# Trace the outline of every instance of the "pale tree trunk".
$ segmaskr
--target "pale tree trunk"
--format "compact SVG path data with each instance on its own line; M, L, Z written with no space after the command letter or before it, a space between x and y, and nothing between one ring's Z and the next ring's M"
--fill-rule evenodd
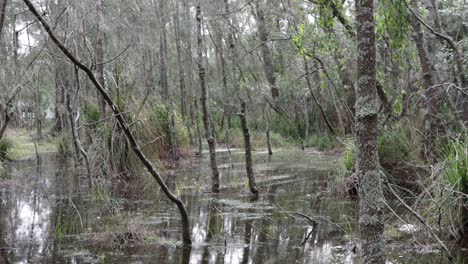
M203 53L202 28L202 16L200 3L199 1L196 8L197 30L198 58L198 62L199 78L201 90L201 95L200 99L202 111L203 117L202 115L203 122L205 129L205 134L209 147L210 165L212 173L212 192L219 193L219 173L216 160L216 151L215 140L212 131L210 127L209 115L207 107L207 95L205 77L206 71Z
M5 0L0 0L0 44L2 43L3 35L4 24L6 12L7 2L9 1Z
M162 96L166 103L168 107L169 117L169 138L170 150L169 157L174 160L178 160L179 156L177 148L176 134L175 119L175 113L173 96L172 89L169 85L168 78L168 69L167 65L168 61L167 52L167 36L166 25L167 27L166 10L164 3L166 1L160 1L159 4L160 26L160 80Z
M177 59L179 74L180 101L182 118L187 129L189 137L189 141L192 146L193 140L192 131L191 127L187 121L186 123L187 117L187 93L186 84L185 67L182 61L183 55L181 45L181 38L185 38L185 34L182 34L180 29L179 10L179 5L177 0L174 3L174 13L173 17L174 21L174 31L176 47L177 55Z
M177 58L179 73L179 81L180 95L181 113L184 121L187 113L186 98L186 92L185 75L185 71L184 66L182 62L182 56L183 56L181 48L181 37L183 37L180 32L179 13L179 6L177 0L174 3L174 25L175 41L177 54Z
M105 86L104 67L104 38L105 38L103 30L101 30L101 26L104 22L103 19L103 4L102 0L100 0L98 6L97 5L98 10L99 20L98 24L97 39L95 50L96 50L96 74L97 78L100 83L105 89L106 85ZM101 118L105 118L107 116L106 111L106 103L103 97L98 94L99 101L99 105L101 116Z
M195 127L195 137L197 142L198 148L198 152L201 156L202 148L202 136L200 132L199 116L197 98L197 89L194 88L193 81L193 75L192 44L191 46L192 38L192 26L190 13L189 6L187 0L183 0L184 33L185 39L188 39L184 55L185 60L184 63L185 67L185 71L187 74L186 86L188 93L188 98L186 102L188 103L188 109L192 126Z
M385 263L384 240L383 232L384 230L384 223L383 214L384 204L379 169L379 162L377 146L378 128L378 119L379 103L376 90L376 68L375 70L376 57L373 0L356 0L357 49L357 74L358 80L356 88L356 142L358 151L356 171L359 181L359 223L362 242L362 263L372 263L374 264Z
M237 45L235 37L235 28L238 26L233 24L229 17L230 11L229 4L229 0L224 0L225 6L226 19L228 27L228 39L227 43L231 50L230 54L231 66L231 77L232 81L235 91L238 95L240 103L240 112L239 116L241 120L241 125L243 133L244 139L245 156L246 164L246 169L247 177L249 182L249 186L253 199L259 199L259 193L258 188L256 184L252 164L252 150L249 131L247 122L246 109L246 105L243 96L241 88L239 82L239 75L238 68L239 66L237 60L239 57L237 49Z
M168 93L167 60L167 54L166 21L166 15L164 11L165 7L164 6L164 1L159 1L159 5L160 27L160 44L159 48L160 56L159 55L160 63L160 76L161 96L167 103L168 99Z

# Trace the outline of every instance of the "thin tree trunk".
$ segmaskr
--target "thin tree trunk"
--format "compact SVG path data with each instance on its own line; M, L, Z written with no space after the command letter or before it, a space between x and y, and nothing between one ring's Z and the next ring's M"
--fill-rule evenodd
M311 84L310 75L308 64L308 63L305 58L304 60L305 78L312 98L317 106L319 107L320 111L321 114L328 128L332 134L335 134L335 132L324 110L322 106L315 95L313 88Z
M258 33L260 41L262 51L263 63L265 74L270 87L272 97L275 99L279 96L279 91L276 85L276 77L275 75L272 54L268 45L269 39L269 33L266 24L266 19L263 8L259 2L261 1L255 1L257 16L257 21Z
M310 138L310 117L309 113L310 113L309 107L310 103L310 97L307 97L304 104L304 108L305 126L305 134L304 138L305 144L306 146L309 142Z
M265 129L266 137L266 141L268 152L268 154L271 156L273 154L272 149L270 137L270 116L268 113L268 109L265 107L264 106L263 116L266 121L266 131Z
M359 223L362 242L362 246L361 259L364 264L370 263L374 264L385 263L384 238L383 234L384 228L383 212L384 206L379 167L379 160L377 148L379 103L376 91L376 68L375 70L376 56L373 0L356 0L357 49L357 74L358 80L356 90L356 142L358 150L357 163L357 174L359 181Z
M98 27L98 38L96 44L96 75L99 82L102 86L106 89L104 73L104 37L105 37L101 27L104 23L103 18L103 4L102 0L100 0L98 6L97 5L99 18ZM101 118L106 118L107 115L106 110L106 103L103 97L98 94L100 111L101 115Z
M199 79L201 90L201 97L200 99L202 111L203 117L202 115L203 122L205 129L205 135L208 143L209 149L210 161L210 165L212 173L212 192L219 193L219 188L220 184L219 179L219 173L216 160L216 149L215 142L212 131L210 127L209 115L207 107L207 93L206 89L205 76L206 72L204 59L203 54L202 29L202 18L200 2L199 0L196 8L197 30L198 58Z
M246 162L246 167L247 177L249 182L249 186L253 199L258 199L259 195L258 187L257 187L252 166L252 150L249 131L247 122L246 111L246 105L243 97L241 88L239 82L238 62L236 61L239 57L237 50L237 44L235 40L235 36L234 31L237 25L233 25L232 21L228 16L230 13L229 0L224 0L225 5L226 21L229 29L228 36L228 44L230 48L231 72L232 80L235 90L239 97L240 105L240 112L239 116L241 120L241 125L243 133L244 139L245 156Z
M426 159L431 161L435 158L433 156L434 152L434 142L440 127L440 122L438 115L441 104L440 99L439 101L440 95L438 89L434 89L434 76L432 70L433 66L429 58L425 43L424 34L421 26L421 22L414 16L412 16L412 26L415 33L415 42L420 62L422 73L422 82L424 89L424 105L425 111L423 111L423 121L422 128L424 137L422 142L425 147L423 153ZM412 0L411 4L414 10L419 10L419 0Z
M182 61L181 38L181 33L179 29L180 25L179 20L179 8L178 1L176 0L174 2L174 17L173 15L174 23L174 28L175 40L177 55L177 60L179 72L179 79L180 97L181 111L182 117L185 121L186 113L187 115L186 96L185 73L184 64L183 66Z
M168 90L167 67L167 50L166 27L166 15L164 12L164 1L159 1L159 5L160 27L160 43L159 47L160 57L159 55L160 63L160 76L161 96L167 103L168 99Z
M0 44L2 43L3 35L4 23L6 14L7 0L0 0Z
M33 5L29 0L23 0L33 14L39 21L52 40L67 57L71 60L73 64L80 68L84 72L86 73L89 79L93 84L97 91L103 96L113 113L119 125L123 131L129 143L136 155L157 182L167 197L178 207L181 217L182 226L181 224L183 241L186 246L191 244L190 226L187 211L183 202L170 191L153 164L145 155L142 151L135 137L131 131L124 115L106 92L95 76L92 71L75 57L57 38L50 27L41 16Z

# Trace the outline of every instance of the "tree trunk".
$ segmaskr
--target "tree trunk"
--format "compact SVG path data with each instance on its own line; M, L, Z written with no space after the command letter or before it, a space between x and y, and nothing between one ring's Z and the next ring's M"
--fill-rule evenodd
M6 12L7 0L0 0L0 44L2 43L3 35L4 24Z
M310 74L307 60L304 57L304 62L305 76L306 82L310 93L312 98L317 106L320 110L320 112L328 128L332 134L335 134L335 132L324 110L322 106L315 95L311 82L310 78Z
M167 103L168 99L168 90L167 67L167 53L166 22L166 15L164 9L164 1L159 1L159 5L160 27L160 44L159 48L160 56L159 55L160 63L160 76L161 96Z
M103 17L103 5L102 0L100 0L98 6L97 5L99 18L98 27L98 38L96 44L96 75L98 80L102 86L106 89L104 73L104 33L100 27L104 24ZM101 116L101 118L106 118L107 114L106 113L106 103L103 97L98 94L99 101L99 105Z
M178 1L176 0L174 3L174 26L175 40L177 55L177 60L179 72L179 79L180 97L181 111L182 117L184 121L187 113L186 104L186 98L185 71L184 66L182 63L182 56L183 56L181 48L181 33L179 29L180 25L179 20L179 10Z
M266 23L266 19L263 8L259 2L261 1L255 1L257 16L257 22L258 32L259 38L261 43L260 43L262 51L263 63L265 74L270 87L272 97L275 99L279 96L279 91L276 85L276 77L275 75L272 54L268 45L269 39L269 33L267 29Z
M424 34L421 26L421 22L414 16L412 16L412 25L415 35L415 42L420 62L422 73L422 82L424 89L424 100L422 100L424 109L422 116L423 120L422 129L424 137L422 141L424 148L423 154L428 161L432 161L434 152L434 143L441 125L441 121L438 116L439 110L441 106L439 90L434 88L434 76L432 70L433 66L429 58L425 43ZM419 10L419 0L412 0L411 4L414 10Z
M239 116L241 120L241 125L243 133L244 138L244 142L246 165L246 170L247 176L249 183L249 187L254 200L259 198L259 192L256 184L253 170L252 165L252 151L249 131L247 122L246 111L246 105L243 97L241 88L239 82L238 61L236 61L239 57L237 50L237 44L235 41L235 35L234 31L237 25L233 25L230 18L228 17L230 13L229 0L224 0L225 5L226 21L229 29L228 36L228 44L230 48L231 72L232 81L235 91L238 95L240 103L240 112Z
M203 53L202 30L202 18L200 2L199 1L196 8L197 30L198 58L198 62L199 78L201 90L201 95L200 99L202 111L203 117L202 115L203 122L205 129L205 135L208 143L209 149L210 161L210 165L212 173L212 192L219 193L219 173L216 160L216 149L215 142L212 131L210 127L209 115L207 107L207 95L205 77L206 72L204 58Z
M376 68L375 70L376 56L374 22L373 0L356 0L357 49L357 74L358 80L356 90L356 142L358 151L356 171L359 181L359 223L362 242L362 250L361 255L363 264L372 263L374 264L385 263L384 240L383 232L384 230L383 211L384 207L383 200L383 195L380 178L378 153L377 148L379 103L376 91Z

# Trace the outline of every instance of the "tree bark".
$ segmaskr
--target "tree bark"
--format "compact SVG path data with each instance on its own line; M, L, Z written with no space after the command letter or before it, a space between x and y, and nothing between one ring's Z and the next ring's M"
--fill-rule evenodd
M371 263L376 264L385 263L384 240L383 232L384 230L383 211L384 207L379 167L379 161L377 148L379 103L376 88L376 71L375 67L376 59L374 15L373 4L373 0L356 0L356 7L357 41L357 74L358 80L356 90L356 142L358 150L357 163L357 174L359 181L359 222L362 244L361 261L366 264Z
M182 117L185 121L186 114L187 116L186 95L185 72L184 66L182 63L182 56L183 56L181 48L181 36L179 18L179 10L178 1L176 0L174 3L174 17L173 15L174 22L174 26L175 40L177 55L177 60L179 72L179 79L180 97L181 111Z
M105 90L106 89L104 73L104 37L104 33L100 27L104 24L103 17L103 5L102 0L100 0L98 6L97 5L99 18L98 27L98 38L96 44L96 75L99 82ZM100 111L101 115L101 118L106 118L107 115L106 110L106 103L103 97L98 94Z
M164 1L159 1L159 5L160 27L160 44L159 48L160 56L159 55L160 63L160 76L161 96L167 103L168 99L168 93L169 93L168 89L167 66L167 40L166 35L167 37L166 30L166 15L164 11Z
M422 82L424 89L424 100L422 100L424 109L422 116L423 121L422 128L424 137L422 141L424 148L423 154L427 160L432 161L434 152L434 143L441 125L441 121L438 115L441 106L440 97L440 93L438 89L434 88L434 76L432 70L433 66L430 60L426 47L424 35L420 22L417 17L412 16L412 25L415 35L414 37L422 72ZM419 0L412 0L411 4L414 10L419 10Z
M243 97L241 88L239 82L238 62L235 60L239 57L235 40L235 35L234 31L236 27L228 16L230 13L229 0L224 0L225 6L226 20L228 28L228 44L230 48L231 72L231 77L233 85L235 90L238 95L240 103L240 112L239 116L241 121L241 125L243 133L244 141L246 168L247 177L249 182L249 186L253 199L259 199L259 193L258 188L256 184L252 164L252 150L249 131L247 122L246 111L246 105Z
M0 44L2 43L3 35L4 24L6 12L7 2L9 1L5 0L0 0Z
M200 1L198 1L196 9L197 31L198 57L198 62L199 78L201 90L201 95L200 99L202 111L203 117L202 115L203 122L205 129L205 135L208 143L209 149L210 161L210 165L212 173L212 192L219 193L219 173L216 160L216 149L215 142L212 131L210 126L209 115L207 107L207 96L205 76L206 72L203 53L202 28L202 15L201 10Z
M257 19L258 34L261 43L260 43L262 51L263 64L266 77L270 87L272 97L275 99L279 96L279 91L276 85L276 77L275 75L272 54L268 45L269 39L269 33L266 24L266 17L263 8L259 2L261 1L256 1L255 4L256 5Z
M165 194L178 208L181 216L183 241L185 245L190 245L191 243L190 227L188 215L184 203L176 196L171 192L152 163L142 151L137 140L131 131L124 115L106 92L93 73L91 69L90 69L77 59L57 38L50 27L38 12L30 0L23 0L29 9L39 21L52 40L63 53L70 59L72 63L85 72L89 79L93 84L96 89L103 97L113 112L114 116L125 135L129 143L136 155L157 182Z

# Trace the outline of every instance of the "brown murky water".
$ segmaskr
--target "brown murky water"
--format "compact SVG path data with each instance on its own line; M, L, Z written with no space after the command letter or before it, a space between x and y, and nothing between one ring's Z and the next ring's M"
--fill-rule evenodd
M166 173L168 185L186 201L190 216L194 245L190 250L183 250L179 241L179 220L177 210L158 193L149 199L140 198L139 192L133 192L125 198L98 191L89 192L85 179L72 175L73 167L72 162L60 160L52 154L44 155L39 166L34 160L11 163L0 175L0 263L230 263L359 263L356 240L355 203L331 192L327 179L339 165L339 157L323 155L310 150L277 150L270 160L266 152L254 152L255 171L262 193L260 201L250 202L246 186L242 150L220 150L218 156L222 177L222 193L217 196L207 193L210 173L207 159L192 159L190 164ZM408 246L388 247L389 263L445 263L445 259L432 247L420 247L416 252L407 240ZM306 214L319 223L315 230L310 222L296 213ZM149 187L140 193L156 193Z

